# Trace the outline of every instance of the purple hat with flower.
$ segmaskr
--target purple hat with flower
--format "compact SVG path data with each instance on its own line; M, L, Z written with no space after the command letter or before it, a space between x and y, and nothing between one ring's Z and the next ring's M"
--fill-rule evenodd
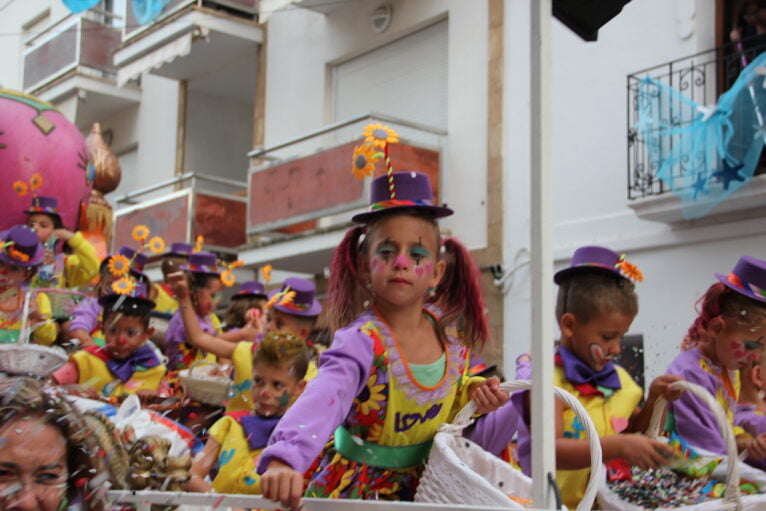
M187 271L194 273L199 273L220 276L221 271L217 265L217 257L215 254L208 252L194 252L190 254L188 264L180 267L180 270Z
M728 275L715 274L716 278L725 285L734 291L761 302L766 302L766 261L761 260L750 256L742 256Z
M641 281L643 278L640 271L632 264L627 262L624 254L621 255L607 248L596 246L585 246L579 248L574 252L570 266L554 274L554 283L561 284L562 280L575 273L590 272L609 274L633 280Z
M23 212L27 214L36 214L40 213L55 216L61 219L60 213L58 210L58 199L53 197L41 196L34 196L28 210Z
M0 241L2 245L0 252L0 261L9 265L21 267L33 267L42 263L45 255L45 250L36 232L32 229L24 225L16 225L5 231L0 232Z
M262 283L255 281L246 281L241 284L237 293L230 298L233 300L240 298L253 297L257 297L266 298L267 294L264 286Z
M134 281L132 289L125 293L117 293L113 291L99 298L98 303L103 307L123 297L125 305L120 305L120 309L130 308L131 305L136 305L140 304L149 305L152 309L156 306L155 302L150 299L147 285L141 281Z
M289 315L312 317L318 316L322 310L322 306L315 296L316 292L316 288L312 282L301 278L292 277L285 280L280 289L271 291L268 296L269 303L273 303L273 308ZM292 299L283 304L281 303L290 292L295 293Z
M149 280L148 276L144 272L144 268L148 261L148 257L144 254L140 252L136 253L136 250L128 246L123 246L118 250L117 254L121 255L131 261L130 271L141 276L146 279ZM108 263L112 256L110 255L101 262L101 270Z
M172 256L189 257L193 249L193 245L185 243L180 242L176 242L171 244L170 249L166 256Z
M374 216L401 208L414 208L428 212L436 218L445 217L453 214L453 209L433 204L433 195L429 178L426 174L410 171L394 172L390 184L387 173L372 180L371 185L370 207L368 212L357 214L352 217L352 221L359 223L368 223Z

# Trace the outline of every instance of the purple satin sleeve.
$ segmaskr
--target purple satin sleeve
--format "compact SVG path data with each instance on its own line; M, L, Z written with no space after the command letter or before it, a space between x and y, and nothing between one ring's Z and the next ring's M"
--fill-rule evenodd
M69 331L82 330L90 334L93 330L97 328L100 314L102 309L95 297L85 297L82 302L77 305L73 312L70 324Z
M183 359L183 355L179 348L179 345L186 342L185 330L182 317L178 309L169 321L165 336L165 342L164 351L168 359L168 363L167 367L172 370L182 363Z
M373 360L372 343L359 329L360 324L355 322L353 326L337 331L332 346L320 356L318 374L307 386L305 390L280 421L271 436L268 447L262 452L258 464L258 473L263 474L271 461L276 458L291 466L296 471L304 473L320 454L324 446L339 425L343 423L348 415L355 398L363 389L368 379Z
M669 411L674 415L676 432L690 444L718 454L727 454L721 433L713 413L708 406L690 392L684 392L679 399L669 404ZM715 375L707 373L700 365L700 354L695 348L694 349L681 352L671 363L666 373L677 375L685 380L702 386L714 396L718 394L718 379Z
M766 414L762 411L759 412L757 407L755 405L745 404L740 404L737 408L734 421L735 425L742 427L745 431L753 436L755 436L766 433Z
M464 436L477 443L485 450L498 457L516 436L517 442L517 453L522 470L527 474L531 474L531 464L529 456L530 438L528 426L524 421L527 391L521 391L513 394L508 402L497 410L479 418L473 426L465 431ZM516 359L516 379L531 379L532 375L531 360L523 355Z

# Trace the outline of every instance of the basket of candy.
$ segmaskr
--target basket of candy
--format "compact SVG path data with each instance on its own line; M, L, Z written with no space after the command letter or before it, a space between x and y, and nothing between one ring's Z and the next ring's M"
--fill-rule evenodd
M463 430L472 424L476 406L472 401L457 414L452 424L443 425L435 436L425 470L420 480L415 498L416 502L504 507L510 509L526 509L532 502L532 483L531 479L504 461L462 436ZM555 396L572 408L583 424L588 435L591 458L591 478L577 511L591 510L598 488L599 481L603 478L602 454L597 432L587 412L574 396L562 389L554 387ZM531 389L531 382L526 380L501 383L500 389L509 392Z
M192 364L190 368L182 370L178 373L179 380L181 384L185 389L188 397L201 403L217 406L222 406L228 397L231 381L229 377L224 374L219 364L205 360L201 360Z
M80 303L89 295L69 289L47 289L38 289L45 292L49 299L51 304L52 317L55 319L66 320L71 318L75 308Z

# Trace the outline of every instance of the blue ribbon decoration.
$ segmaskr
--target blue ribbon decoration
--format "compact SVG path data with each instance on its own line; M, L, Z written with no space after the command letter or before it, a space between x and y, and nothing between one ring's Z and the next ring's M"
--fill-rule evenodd
M719 97L717 105L712 109L699 104L679 91L652 78L642 78L638 90L638 121L635 127L646 144L650 167L670 190L682 200L684 218L693 219L705 216L714 207L748 182L752 178L764 145L764 131L763 120L757 113L766 113L766 90L763 86L763 77L756 72L757 68L766 66L766 52L758 57L742 71L733 86Z

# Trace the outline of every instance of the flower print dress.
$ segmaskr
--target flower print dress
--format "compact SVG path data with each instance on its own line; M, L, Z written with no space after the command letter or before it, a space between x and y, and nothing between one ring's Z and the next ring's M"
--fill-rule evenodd
M418 382L389 328L376 312L366 311L347 327L336 332L332 347L321 355L318 375L286 414L274 432L269 445L262 454L258 469L261 474L273 458L281 460L300 472L305 472L308 479L306 497L405 500L412 500L433 438L440 425L451 420L468 401L469 384L482 378L467 378L468 350L453 337L446 335L443 376L435 386L427 387ZM424 311L432 320L434 312ZM334 432L334 439L327 441Z

